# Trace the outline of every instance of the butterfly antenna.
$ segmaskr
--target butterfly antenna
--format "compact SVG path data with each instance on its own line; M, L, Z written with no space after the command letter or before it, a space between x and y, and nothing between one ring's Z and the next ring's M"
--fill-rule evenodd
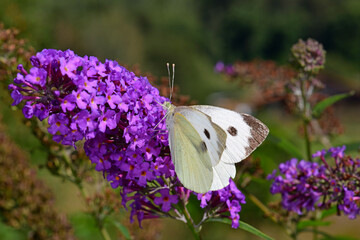
M163 106L163 104L162 104L155 99L152 99L161 106Z
M168 111L163 118L154 126L153 130L156 129L159 124L166 118L169 113Z
M172 94L172 89L171 91L172 87L171 85L170 70L170 66L169 68L170 64L169 63L165 64L167 65L167 70L168 74L169 84L170 94L169 99L171 102Z
M175 71L175 65L173 62L172 67L172 72L173 70L172 75L171 91L171 95L173 93L174 85ZM171 98L170 99L171 101Z

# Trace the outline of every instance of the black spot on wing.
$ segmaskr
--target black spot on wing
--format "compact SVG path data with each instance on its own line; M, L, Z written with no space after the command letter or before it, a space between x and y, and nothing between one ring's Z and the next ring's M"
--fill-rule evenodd
M232 126L229 126L227 130L230 135L232 136L236 136L238 132L236 128Z
M204 133L206 137L210 140L210 134L208 130L206 129L204 129Z
M200 147L200 148L202 152L206 152L207 150L207 146L205 142L203 141L202 140Z

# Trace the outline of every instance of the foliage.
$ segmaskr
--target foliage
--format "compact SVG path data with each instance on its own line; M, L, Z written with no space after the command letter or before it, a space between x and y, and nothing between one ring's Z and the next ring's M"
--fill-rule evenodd
M193 99L203 102L210 93L224 88L211 71L213 65L219 58L229 63L236 60L249 61L256 59L270 59L282 64L287 62L289 48L300 38L311 36L321 42L328 51L329 61L337 64L329 69L338 74L342 69L335 69L341 64L354 70L345 72L353 78L360 61L359 33L360 25L360 6L357 0L330 1L326 0L310 1L306 0L272 1L229 0L220 2L211 0L190 1L160 0L153 1L139 0L135 3L130 1L101 1L91 0L51 2L38 0L30 2L22 0L3 0L0 4L0 20L8 26L15 26L30 40L37 50L46 48L71 49L80 55L96 55L100 60L113 59L129 65L140 64L141 68L158 76L166 75L164 65L168 62L176 62L178 83L181 87L182 92L191 95Z
M56 212L54 205L54 197L52 193L41 180L37 179L35 170L28 165L28 160L21 152L21 151L5 134L1 125L0 128L0 189L0 215L3 222L17 229L27 229L28 239L75 239L73 233L72 228L65 216Z

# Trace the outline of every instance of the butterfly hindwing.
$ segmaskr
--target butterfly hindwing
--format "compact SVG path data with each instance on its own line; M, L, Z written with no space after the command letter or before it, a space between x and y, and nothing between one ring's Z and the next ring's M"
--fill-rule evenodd
M226 147L222 156L221 161L227 163L234 163L238 162L242 160L251 154L265 139L269 132L268 128L262 122L255 118L247 114L239 113L226 109L218 107L203 105L197 105L193 106L190 106L202 112L210 117L212 122L216 124L224 130L227 134Z
M210 190L213 191L221 189L229 185L229 179L230 177L233 178L235 177L236 171L235 164L230 163L226 163L222 161L220 161L217 165L213 167L213 181Z

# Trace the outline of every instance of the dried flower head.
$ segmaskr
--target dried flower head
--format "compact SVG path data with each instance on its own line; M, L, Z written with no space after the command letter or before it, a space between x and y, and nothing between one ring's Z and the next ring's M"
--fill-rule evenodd
M289 93L286 89L286 86L289 82L296 74L291 68L284 66L278 66L275 62L268 60L267 61L261 60L253 60L255 61L246 62L238 61L231 65L231 72L225 69L230 69L230 65L225 66L222 62L218 62L215 66L215 71L224 74L228 80L232 81L238 79L240 84L253 87L257 93L253 100L255 105L259 106L273 102L282 101L289 99Z
M297 70L304 72L308 74L313 75L317 74L324 66L325 62L325 56L326 52L323 48L322 44L313 39L310 38L305 41L301 39L291 48L291 56L290 61Z
M3 221L13 227L27 231L28 235L28 239L75 239L72 228L70 224L64 215L57 213L53 203L54 197L52 193L36 176L36 171L29 166L28 161L24 156L19 148L14 145L4 133L1 128L0 136L0 210Z
M17 69L16 68L19 63L25 64L34 52L34 49L23 39L18 38L19 31L13 28L9 29L5 28L3 23L0 23L0 56L5 56L0 58L0 81L11 80L6 78L13 76Z

